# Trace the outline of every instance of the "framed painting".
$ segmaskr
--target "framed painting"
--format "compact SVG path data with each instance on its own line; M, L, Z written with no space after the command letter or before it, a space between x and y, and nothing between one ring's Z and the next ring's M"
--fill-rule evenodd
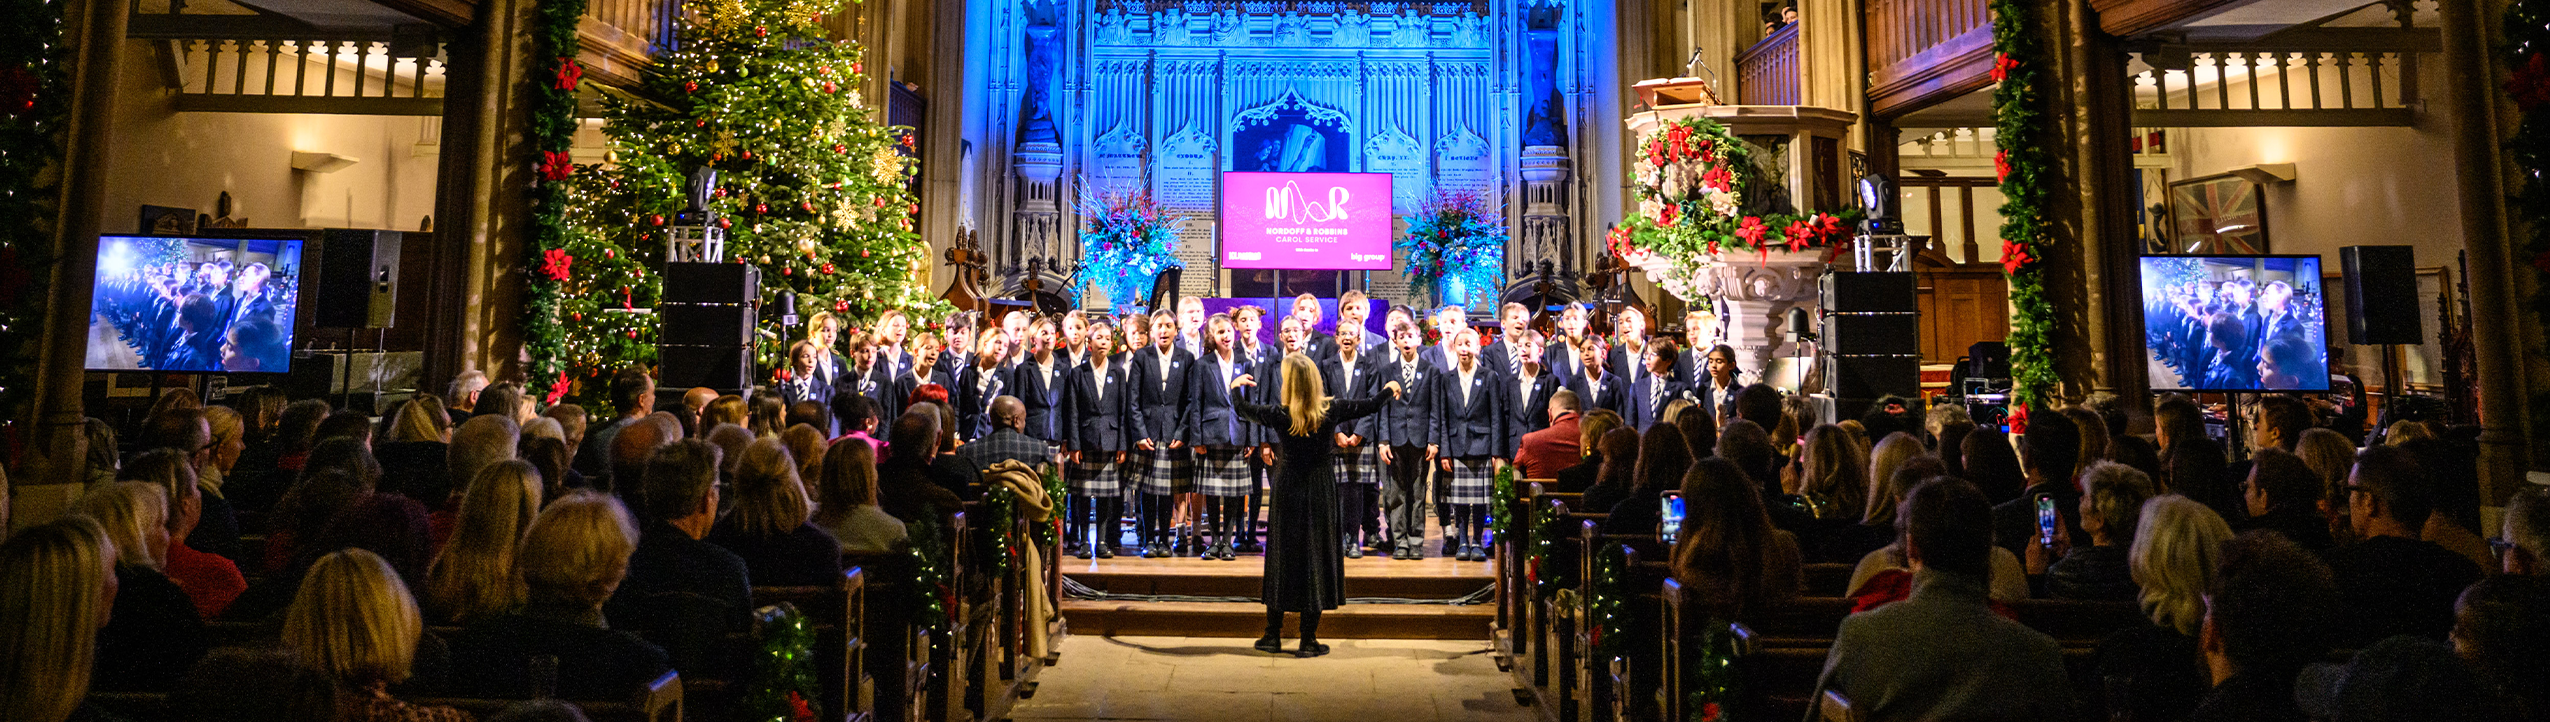
M2254 255L2269 253L2267 219L2260 185L2229 174L2221 174L2168 183L2168 199L2170 252L2191 255Z

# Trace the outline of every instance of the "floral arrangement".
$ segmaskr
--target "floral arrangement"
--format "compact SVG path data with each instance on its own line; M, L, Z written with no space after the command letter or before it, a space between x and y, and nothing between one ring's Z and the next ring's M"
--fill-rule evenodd
M1180 220L1155 201L1146 184L1135 184L1129 188L1105 188L1081 195L1079 206L1087 229L1080 236L1085 273L1083 283L1095 282L1114 307L1120 309L1141 304L1160 272L1180 265L1174 257L1178 242L1169 227Z
M1441 303L1466 306L1482 294L1492 296L1498 292L1508 237L1501 221L1479 193L1439 189L1420 204L1418 212L1410 217L1406 234L1395 244L1406 260L1406 275L1412 284L1439 290Z
M1747 211L1746 200L1757 179L1750 148L1724 125L1708 118L1686 117L1666 121L1647 134L1638 145L1641 154L1632 172L1632 190L1639 203L1638 212L1614 227L1607 242L1612 252L1633 265L1651 267L1660 260L1674 267L1659 276L1658 281L1686 299L1690 273L1702 257L1752 250L1764 258L1776 246L1793 252L1815 247L1830 247L1851 237L1858 213L1757 214Z

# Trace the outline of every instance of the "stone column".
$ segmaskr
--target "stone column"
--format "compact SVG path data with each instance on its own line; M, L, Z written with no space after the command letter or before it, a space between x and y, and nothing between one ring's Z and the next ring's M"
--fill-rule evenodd
M2528 464L2525 343L2524 326L2533 325L2521 305L2512 269L2519 266L2507 236L2499 130L2495 125L2500 109L2491 59L2494 17L2483 14L2477 0L2441 0L2446 103L2454 123L2450 126L2465 248L2470 257L2468 282L2472 314L2481 319L2525 319L2518 323L2479 322L2471 325L2481 398L2480 479L2485 498L2497 504L2525 485L2523 475Z
M2133 417L2149 415L2150 397L2140 305L2130 301L2139 297L2140 238L2137 232L2127 140L2131 134L2131 92L2126 69L2127 57L2117 39L2104 32L2086 0L2071 0L2064 5L2064 51L2070 71L2063 75L2071 101L2073 162L2084 270L2088 288L2084 335L2092 354L2093 374L2088 391L2115 394Z
M532 167L523 144L530 59L528 3L524 0L484 0L470 26L451 43L444 121L444 146L438 161L435 241L428 257L430 283L408 292L429 293L421 384L431 390L463 369L477 369L498 377L513 368L520 350L519 322L521 285L515 273L528 214L525 177Z
M21 489L49 481L64 484L68 495L38 495L25 491L12 495L18 507L42 512L77 495L87 455L84 431L85 346L96 266L97 242L105 211L105 184L112 161L112 140L121 57L129 22L128 6L120 1L90 0L69 5L66 35L74 45L75 59L72 100L60 170L60 196L53 252L56 259L47 276L50 290L37 366L36 409L27 457L12 476ZM44 522L50 513L12 515L18 524Z

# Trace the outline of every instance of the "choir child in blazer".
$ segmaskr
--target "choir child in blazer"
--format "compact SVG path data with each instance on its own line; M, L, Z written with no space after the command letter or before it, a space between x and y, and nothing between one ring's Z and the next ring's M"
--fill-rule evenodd
M1362 558L1366 542L1380 545L1379 485L1383 476L1376 433L1381 423L1378 414L1341 423L1336 432L1336 450L1333 462L1340 503L1339 527L1343 536L1343 549L1347 558ZM1335 398L1368 398L1379 385L1383 363L1376 354L1366 352L1361 324L1340 324L1336 338L1336 356L1322 365L1323 381Z
M902 311L889 309L880 316L874 335L872 374L877 381L880 392L875 400L886 402L879 409L901 409L905 401L899 398L882 398L895 381L910 371L916 364L914 355L906 345L910 335L910 320Z
M1129 371L1140 432L1133 443L1139 481L1137 512L1145 559L1171 555L1172 530L1170 526L1176 495L1191 492L1191 457L1180 432L1182 411L1181 396L1187 370L1194 365L1195 356L1178 347L1177 317L1163 313L1151 318L1150 346L1130 353Z
M1737 362L1735 349L1725 344L1718 344L1708 348L1693 373L1694 380L1686 390L1687 394L1722 426L1726 419L1733 417L1736 397L1745 384L1744 375Z
M820 357L825 352L812 341L800 339L789 346L790 365L783 379L779 381L777 391L784 403L792 407L797 403L811 401L829 408L833 389L817 380L816 375Z
M1453 367L1438 377L1434 386L1434 412L1428 415L1432 444L1430 451L1438 459L1438 484L1445 486L1442 496L1450 508L1451 528L1447 530L1447 549L1458 561L1485 561L1486 555L1480 542L1494 471L1506 448L1500 374L1478 363L1478 333L1466 328L1454 334Z
M1050 317L1040 317L1031 322L1026 335L1029 346L1011 375L1010 395L1020 398L1025 406L1025 434L1058 447L1065 441L1068 416L1065 378L1073 368L1065 365L1056 347L1059 341L1056 322Z
M1315 364L1323 364L1336 357L1336 340L1332 335L1319 332L1316 327L1324 320L1324 313L1318 299L1311 294L1303 293L1294 300L1291 309L1291 317L1302 319L1310 330L1305 342L1306 355L1310 356Z
M1367 325L1371 311L1371 302L1365 291L1349 289L1339 297L1337 326L1341 328L1352 326L1358 331L1361 355L1379 359L1389 354L1389 342L1386 331L1374 331Z
M1603 361L1608 350L1608 344L1599 336L1588 335L1580 339L1570 348L1567 355L1575 358L1580 371L1574 378L1567 381L1566 387L1577 393L1587 412L1598 408L1625 415L1624 391L1622 381L1608 373Z
M1686 387L1697 387L1705 372L1705 354L1710 345L1717 343L1720 325L1714 312L1703 306L1694 304L1685 314L1682 341L1682 351L1675 360L1675 376Z
M885 399L890 393L890 378L879 374L875 364L878 355L873 336L860 335L851 341L850 366L843 374L835 389L835 395L846 393L854 394L869 400L873 408L881 410L889 407Z
M1628 410L1622 415L1632 428L1643 432L1664 419L1663 411L1666 404L1683 396L1684 386L1673 376L1672 367L1679 351L1672 339L1655 339L1649 343L1638 360L1643 373L1623 384L1624 400Z
M1647 366L1642 357L1649 340L1645 314L1636 307L1624 306L1614 319L1614 342L1607 360L1606 371L1626 382L1636 382L1645 371Z
M1197 453L1195 485L1203 497L1204 525L1208 538L1203 557L1235 560L1235 545L1247 497L1255 490L1256 480L1248 458L1253 447L1253 433L1243 428L1233 398L1247 391L1231 387L1232 380L1248 374L1250 368L1236 347L1235 324L1229 315L1215 315L1208 321L1205 336L1208 353L1189 367L1184 388L1183 424L1187 445Z
M1545 344L1543 363L1549 372L1571 388L1584 373L1582 361L1575 349L1586 339L1594 336L1588 332L1589 312L1587 304L1568 304L1561 312L1557 323L1558 333Z
M1113 326L1103 320L1089 327L1087 339L1089 360L1075 367L1071 379L1070 500L1070 546L1077 547L1080 558L1113 558L1123 514L1123 466L1134 439L1147 437L1132 393L1131 372L1121 357L1114 354L1115 338Z
M914 365L907 372L893 380L887 405L881 413L897 416L914 404L912 393L920 387L933 384L946 388L953 387L953 379L937 365L942 357L939 337L929 334L921 334L913 337L912 350Z
M1196 297L1184 297L1179 303L1176 317L1179 337L1177 346L1191 356L1201 359L1208 351L1204 337L1207 314L1201 299Z
M1521 371L1505 378L1502 390L1507 394L1504 404L1507 424L1506 437L1511 447L1506 449L1507 459L1515 458L1524 435L1547 428L1550 423L1548 413L1549 401L1564 386L1541 366L1541 342L1537 333L1526 328L1517 336L1511 337L1513 357L1520 360Z
M831 312L819 312L810 319L807 325L806 340L812 342L818 351L813 379L818 383L836 390L846 386L844 377L854 367L848 357L838 351L843 322Z
M976 327L976 312L965 311L952 314L946 318L942 333L943 349L935 368L953 378L972 362Z
M1466 313L1460 306L1445 305L1435 309L1429 317L1429 322L1437 336L1437 341L1423 350L1422 355L1435 371L1448 370L1453 363L1453 339L1457 332L1466 328Z
M1084 310L1074 309L1065 314L1059 322L1062 334L1061 345L1057 351L1057 355L1068 368L1076 368L1081 364L1089 360L1088 338L1090 331L1090 323Z
M1380 373L1382 382L1399 381L1404 392L1370 420L1380 447L1376 456L1389 472L1380 499L1387 522L1390 546L1393 560L1421 559L1426 519L1424 511L1431 438L1428 423L1434 397L1432 386L1439 374L1423 357L1423 332L1406 308L1393 308L1389 314L1394 353L1384 361Z
M960 438L970 441L988 435L990 431L990 406L993 399L1009 393L1009 373L1001 364L1008 351L1007 335L997 330L989 330L979 335L972 364L957 373L957 387L950 391L959 415Z
M1505 303L1500 310L1500 335L1495 341L1484 344L1481 350L1481 362L1491 368L1509 376L1520 376L1522 366L1515 342L1529 332L1530 311L1520 303Z

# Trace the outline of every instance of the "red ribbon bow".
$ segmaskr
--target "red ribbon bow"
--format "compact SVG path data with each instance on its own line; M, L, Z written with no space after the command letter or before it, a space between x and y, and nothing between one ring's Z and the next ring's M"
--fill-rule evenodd
M570 57L560 57L553 88L557 90L573 91L577 88L584 71L580 64L574 59Z
M2010 72L2018 68L2019 62L2007 53L1999 54L1993 67L1989 73L1991 80L1996 83L2005 82Z

